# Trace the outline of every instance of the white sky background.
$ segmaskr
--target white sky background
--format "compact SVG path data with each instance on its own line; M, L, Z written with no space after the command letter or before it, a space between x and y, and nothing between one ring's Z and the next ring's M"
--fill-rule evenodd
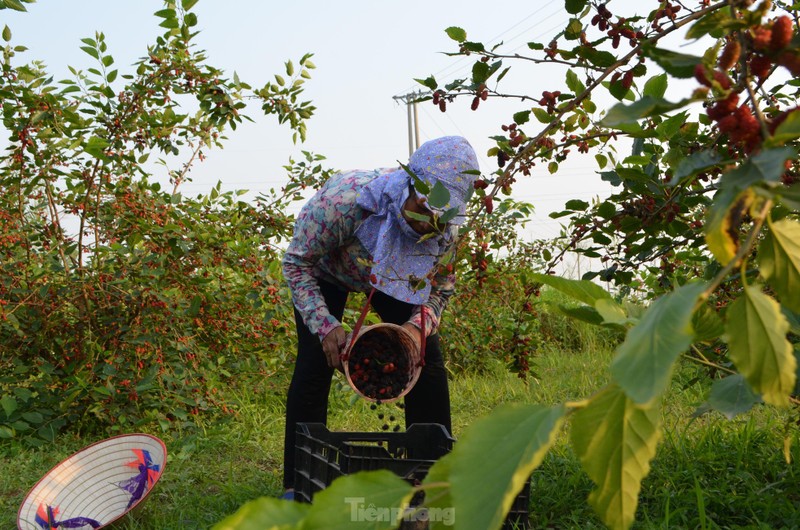
M301 148L325 155L329 166L338 169L368 168L394 166L408 158L407 109L391 97L424 88L412 80L433 74L441 85L470 75L473 59L444 56L458 47L443 31L451 25L465 28L469 40L492 44L504 40L503 51L525 53L528 41L548 42L569 20L561 2L506 0L499 4L475 0L445 1L434 3L411 0L404 3L368 0L322 1L201 0L192 10L198 15L200 33L194 42L208 53L209 63L257 88L284 71L284 61L312 53L317 68L306 85L305 99L312 100L318 111L308 123L308 141L293 146L290 131L271 118L258 117L260 108L254 104L248 113L257 123L246 123L230 133L225 149L207 152L206 162L196 165L182 191L189 195L207 191L220 180L224 189L247 189L256 192L283 185L288 157L300 158ZM82 69L93 66L93 59L80 50L80 39L102 31L120 74L133 72L128 66L146 53L146 46L164 31L152 13L163 7L161 0L38 0L24 13L0 10L0 24L7 24L13 32L12 44L30 48L18 60L43 59L56 80L70 77L67 65ZM515 187L515 198L533 203L537 212L525 232L530 239L557 235L560 222L548 218L549 212L559 210L571 197L586 200L610 194L610 187L597 176L593 157L565 163L556 175L549 175L545 167L537 167L533 175ZM510 122L513 113L531 107L518 101L487 100L476 113L468 109L472 98L462 98L442 113L429 102L418 110L421 141L452 133L467 137L478 153L482 171L488 174L498 168L485 154L494 143L487 137L501 133L499 125ZM564 70L519 64L514 67L500 86L509 92L539 96L543 90L564 90ZM615 0L609 4L610 10L631 13L631 6L637 6L642 16L658 5L656 1Z

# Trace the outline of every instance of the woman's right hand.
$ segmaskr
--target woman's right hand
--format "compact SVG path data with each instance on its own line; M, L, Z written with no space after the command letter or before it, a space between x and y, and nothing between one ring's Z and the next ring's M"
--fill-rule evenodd
M342 369L342 364L340 356L344 349L346 342L346 332L342 326L338 326L329 332L324 338L322 342L322 348L326 358L328 366L340 370Z

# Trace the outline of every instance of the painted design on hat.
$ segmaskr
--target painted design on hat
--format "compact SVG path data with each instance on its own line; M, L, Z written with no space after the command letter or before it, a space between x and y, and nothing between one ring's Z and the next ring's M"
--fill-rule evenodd
M153 486L158 479L160 472L160 465L154 464L150 453L144 449L131 449L136 454L137 459L124 465L127 467L131 467L139 470L137 475L120 483L119 486L123 489L131 493L131 498L126 508L130 508L143 497L148 488Z
M102 525L93 519L84 517L78 517L59 521L55 520L59 512L59 508L42 503L39 507L35 519L36 523L42 528L46 530L56 530L59 528L65 528L78 529L88 525L92 528L98 528Z

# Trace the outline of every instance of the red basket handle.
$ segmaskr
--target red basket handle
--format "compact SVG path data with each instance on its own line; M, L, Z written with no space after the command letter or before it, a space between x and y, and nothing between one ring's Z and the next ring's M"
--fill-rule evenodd
M419 366L425 366L425 359L426 337L425 318L426 308L423 304L420 309L421 316L420 321L421 328L420 349L420 357Z
M376 289L373 287L368 296L359 318L351 335L350 343L346 350L347 353L343 353L339 356L343 362L346 362L349 358L349 352L352 348L369 310L371 299Z

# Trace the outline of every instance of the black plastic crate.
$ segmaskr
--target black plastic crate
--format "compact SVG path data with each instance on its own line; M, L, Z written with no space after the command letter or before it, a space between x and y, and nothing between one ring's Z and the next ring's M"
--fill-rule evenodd
M450 451L455 441L441 424L413 424L404 432L331 432L322 423L298 423L295 451L295 499L301 502L311 502L314 494L328 486L338 477L361 471L387 469L411 483L422 480L436 460ZM505 522L503 529L529 529L530 480L528 480L512 505Z

